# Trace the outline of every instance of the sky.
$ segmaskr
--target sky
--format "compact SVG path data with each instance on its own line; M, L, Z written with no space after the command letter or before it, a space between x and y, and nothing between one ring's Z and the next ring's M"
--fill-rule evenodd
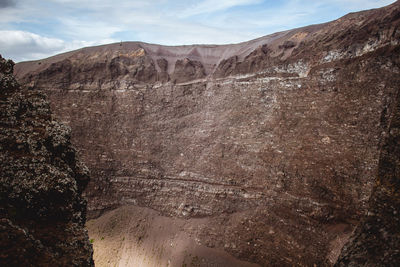
M49 56L83 47L125 41L139 41L167 45L204 44L223 44L243 42L276 32L313 24L327 22L338 18L348 13L368 9L381 7L396 2L392 0L255 0L117 0L0 0L0 53L3 57L12 59L16 62L44 58Z

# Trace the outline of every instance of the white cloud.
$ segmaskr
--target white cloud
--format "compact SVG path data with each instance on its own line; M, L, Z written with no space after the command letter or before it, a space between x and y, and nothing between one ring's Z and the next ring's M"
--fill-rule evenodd
M227 9L237 6L243 6L248 5L257 4L262 2L262 0L221 0L217 1L213 0L205 0L201 2L190 7L183 11L181 17L190 17L190 16L202 14L207 13L212 13L217 11L221 11Z
M359 10L361 6L363 10L370 9L382 6L388 5L396 1L392 0L332 0L331 2L335 4L337 4L343 8L348 9L354 9Z
M30 32L22 31L0 31L0 36L3 36L0 40L0 52L4 58L10 58L17 62L25 60L31 60L44 58L56 54L80 48L86 46L90 46L114 42L117 40L111 39L105 39L97 41L76 41L67 42L61 39L44 37Z
M83 8L82 7L94 9L101 9L105 7L111 7L115 9L123 7L138 8L146 6L153 5L164 1L162 0L154 0L150 1L146 0L119 0L118 2L111 0L47 0L48 2L52 2L67 5L72 5L75 7Z
M173 21L163 25L163 30L158 30L156 25L154 28L148 28L149 30L137 34L140 40L145 40L152 43L159 43L167 45L175 45L179 44L183 45L198 44L218 44L235 43L255 38L259 36L246 32L241 32L234 30L229 30L221 28L202 25L201 24L191 23L182 24L177 21Z
M19 31L0 31L0 36L3 36L0 40L0 50L4 57L13 59L17 61L27 59L35 58L39 58L62 50L65 46L64 41L59 39L53 38L48 38L37 35L29 32Z
M86 19L76 18L77 19L69 18L60 18L59 22L63 25L62 34L69 39L74 39L93 40L99 40L103 38L108 38L117 32L122 31L120 30L124 29L118 26L113 26L109 21L110 18L107 18L102 21L95 20L91 21Z

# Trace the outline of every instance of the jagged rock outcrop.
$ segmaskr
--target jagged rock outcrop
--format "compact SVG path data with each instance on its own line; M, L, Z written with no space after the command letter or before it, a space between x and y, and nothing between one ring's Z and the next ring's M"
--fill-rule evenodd
M108 66L111 76L112 80L117 78L121 76L127 76L126 78L130 80L134 80L146 82L151 82L155 81L156 77L156 69L154 63L146 54L144 49L139 49L131 53L123 54L113 58Z
M218 46L210 45L169 47L135 42L86 48L42 60L17 64L16 73L22 83L35 90L45 90L57 115L72 128L72 139L94 176L86 191L89 200L88 211L92 219L107 210L126 205L135 205L154 209L166 216L207 219L210 226L196 231L193 238L213 249L223 249L238 258L263 265L283 266L302 265L334 265L342 247L367 209L378 166L379 153L393 107L393 97L397 94L400 81L400 1L385 8L350 14L332 22L278 33L240 44ZM133 63L119 61L118 65L109 65L112 60L128 53L145 58L142 68L149 71L141 78L134 76ZM62 72L51 72L56 64L66 64ZM115 68L115 76L108 75Z
M0 194L0 237L1 243L0 266L94 266L92 256L93 251L84 226L86 219L86 202L81 195L89 180L88 169L77 158L75 150L71 146L69 128L55 121L50 111L50 106L42 92L24 90L20 88L13 76L13 61L7 61L0 57Z
M162 82L167 82L169 80L168 69L168 62L167 60L163 58L159 58L156 62L160 70L158 73L158 80Z
M193 61L187 58L186 58L182 60L177 60L175 64L175 68L172 77L173 82L178 83L186 82L189 81L203 78L206 76L204 67L203 66L201 62L197 61Z
M378 169L378 176L376 182L370 201L370 206L366 215L361 222L350 241L343 249L340 258L335 266L398 266L400 263L400 90L398 90L397 95L393 97L392 111L388 121L388 130L381 150Z

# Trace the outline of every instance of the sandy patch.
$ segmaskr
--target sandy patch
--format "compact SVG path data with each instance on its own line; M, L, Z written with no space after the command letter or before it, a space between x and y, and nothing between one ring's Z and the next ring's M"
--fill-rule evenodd
M94 258L96 266L134 266L147 267L170 266L230 266L240 266L249 267L258 265L238 260L220 248L209 248L201 244L197 237L197 231L209 222L208 218L198 219L181 219L162 216L157 212L151 209L132 206L125 206L109 212L98 218L87 222L87 227L94 249Z

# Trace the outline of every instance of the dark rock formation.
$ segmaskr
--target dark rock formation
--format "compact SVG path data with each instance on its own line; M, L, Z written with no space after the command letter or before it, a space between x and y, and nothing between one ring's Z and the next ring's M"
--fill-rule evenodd
M193 235L200 243L218 249L223 249L238 258L264 265L284 266L293 265L323 266L335 263L342 247L367 209L378 166L379 153L393 109L393 99L398 93L400 81L400 1L385 8L350 14L332 22L278 33L240 44L218 46L210 45L169 47L135 42L86 48L42 60L17 64L16 72L21 82L36 90L45 90L57 115L72 128L72 141L78 146L84 160L91 170L93 178L86 191L90 216L94 218L106 210L125 205L136 205L155 209L164 215L191 218L201 217L210 221L210 226Z
M133 52L125 54L121 54L114 58L110 60L109 68L112 80L122 76L128 76L127 79L131 80L135 80L145 82L151 82L155 81L156 77L156 69L153 61L148 57L143 49L139 49ZM98 74L99 73L93 73Z
M49 104L43 94L37 91L21 90L13 76L13 62L7 61L0 57L0 182L0 237L1 243L0 266L93 266L92 251L84 225L86 220L86 202L81 195L89 180L87 168L77 159L75 150L71 147L69 128L55 121L51 114ZM66 66L64 62L54 66L51 71L56 75Z
M167 82L169 80L168 69L168 61L166 59L162 58L161 58L157 60L157 64L160 69L159 73L158 71L158 76L157 80L158 80L162 82Z
M366 215L361 222L350 241L343 249L340 258L335 266L399 266L400 262L400 90L398 90L397 96L393 96L392 111L388 121L389 125L386 137L381 150L378 171L378 177L370 201L370 206Z
M235 71L236 67L236 64L238 64L238 56L233 56L227 59L223 59L219 64L217 69L215 70L214 75L214 76L219 78L224 77L231 75Z
M184 58L186 59L176 61L175 66L174 73L173 71L172 78L173 82L178 83L176 82L180 83L189 81L197 79L203 78L206 76L204 67L203 66L201 62L197 61L193 61L187 58Z
M279 45L280 50L281 49L285 49L284 50L292 48L296 46L296 43L292 41L288 40L287 40L281 45Z

